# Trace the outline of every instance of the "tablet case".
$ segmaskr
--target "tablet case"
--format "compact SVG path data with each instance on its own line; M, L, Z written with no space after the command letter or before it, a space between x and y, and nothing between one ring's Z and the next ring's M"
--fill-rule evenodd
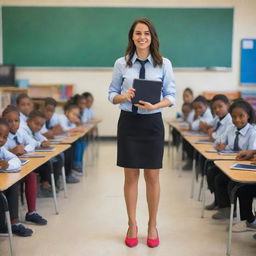
M156 104L156 103L160 102L161 98L162 85L162 81L157 81L141 79L135 79L134 78L133 87L136 91L135 92L135 96L132 100L132 104L139 104L139 101L142 100L148 102L152 104Z

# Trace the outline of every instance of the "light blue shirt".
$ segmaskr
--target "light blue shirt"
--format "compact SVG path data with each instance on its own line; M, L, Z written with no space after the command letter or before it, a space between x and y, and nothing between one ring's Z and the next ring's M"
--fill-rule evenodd
M216 128L219 121L220 121L220 125L218 129L212 133L212 137L215 139L219 137L220 136L225 133L228 128L233 125L232 120L232 118L229 112L221 121L220 118L216 116L212 121L208 123L208 124L214 128Z
M95 114L93 109L91 108L85 108L82 113L81 119L82 123L86 123L90 121L95 118Z
M5 170L0 170L0 172L16 172L20 170L21 168L21 162L17 156L10 152L3 146L4 147L0 147L0 159L5 160L7 160L9 165L7 169Z
M20 124L21 126L26 125L27 125L27 119L28 117L22 113L20 111Z
M192 122L191 127L192 130L197 131L199 130L200 122L202 121L208 123L212 121L213 119L213 117L210 109L208 107L205 112L198 118Z
M27 126L29 125L25 125L21 127L21 132L25 133L29 136L30 136L31 139L33 139L35 146L36 147L40 147L42 142L45 141L47 141L47 138L43 136L40 132L41 131L34 133L33 133L29 127Z
M54 127L59 124L59 115L56 113L55 112L49 121L49 125L50 129ZM41 134L43 134L47 132L48 132L48 128L47 130L46 125L45 123L40 131Z
M190 124L192 124L195 113L195 112L193 109L188 115L187 119L185 119L183 113L182 115L182 119L186 122Z
M66 132L70 130L71 129L76 127L76 124L71 122L72 121L69 121L65 114L61 114L60 116L59 114L59 123L61 126L63 130L64 131Z
M111 85L109 86L108 97L109 101L112 103L115 96L121 94L126 94L128 90L133 87L133 80L139 78L139 73L141 68L141 64L137 61L136 62L137 57L136 52L132 59L132 67L127 67L125 57L120 58L115 62ZM145 65L145 79L148 80L163 81L162 98L167 98L170 102L170 106L175 104L176 91L174 78L172 66L171 62L167 59L163 57L163 65L154 67L153 64L153 59L151 55L148 56L148 61ZM132 112L132 103L127 101L120 104L120 109L125 111ZM138 109L137 114L149 114L156 113L162 111L159 109L149 111Z
M37 144L27 133L23 131L23 128L19 128L15 134L14 134L10 132L9 133L7 141L4 147L9 150L17 146L17 144L14 139L15 136L17 136L17 139L19 143L23 143L25 147L25 151L28 152L32 152L34 151Z
M238 145L240 150L255 150L256 148L256 131L254 127L250 124L248 123L245 127L239 130L240 134L238 138ZM228 150L233 150L234 146L234 144L237 128L233 125L228 128L224 134L216 139L214 145L216 146L217 143L221 143L227 145L225 149Z

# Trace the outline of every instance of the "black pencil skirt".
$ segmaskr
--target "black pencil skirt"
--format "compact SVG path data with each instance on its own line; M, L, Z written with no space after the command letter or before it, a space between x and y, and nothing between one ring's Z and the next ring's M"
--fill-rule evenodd
M164 146L164 128L161 113L149 114L135 114L131 112L121 111L118 123L117 142L117 165L121 167L127 168L150 169L158 169L162 168L162 162Z

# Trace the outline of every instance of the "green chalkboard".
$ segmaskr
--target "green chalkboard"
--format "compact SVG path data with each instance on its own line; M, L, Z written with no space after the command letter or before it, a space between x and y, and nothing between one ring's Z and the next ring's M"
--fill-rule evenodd
M21 67L112 67L117 58L123 56L127 45L127 36L129 28L133 20L138 17L147 17L153 20L159 35L161 54L172 61L174 67L231 67L232 46L233 8L132 8L98 7L2 7L3 29L3 58L5 64L14 64Z

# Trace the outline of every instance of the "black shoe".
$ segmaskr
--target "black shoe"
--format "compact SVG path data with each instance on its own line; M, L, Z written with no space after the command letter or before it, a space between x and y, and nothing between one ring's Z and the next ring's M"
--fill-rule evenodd
M45 219L37 213L35 212L32 214L27 213L25 217L25 220L33 223L39 225L45 225L47 224L47 220Z
M191 170L192 170L192 165L193 161L191 160L187 160L186 164L181 168L186 171Z
M33 232L31 229L25 227L24 225L20 224L15 224L13 225L12 226L12 233L18 236L25 237L32 236Z
M47 188L46 190L46 188L42 188L42 186L40 186L40 189L38 191L38 197L41 198L48 198L53 197L53 193L51 188Z
M66 177L66 183L71 184L77 183L81 181L80 180L76 178L71 175L67 176Z
M217 210L219 208L214 201L213 203L206 206L205 205L205 209L210 211L213 210Z

